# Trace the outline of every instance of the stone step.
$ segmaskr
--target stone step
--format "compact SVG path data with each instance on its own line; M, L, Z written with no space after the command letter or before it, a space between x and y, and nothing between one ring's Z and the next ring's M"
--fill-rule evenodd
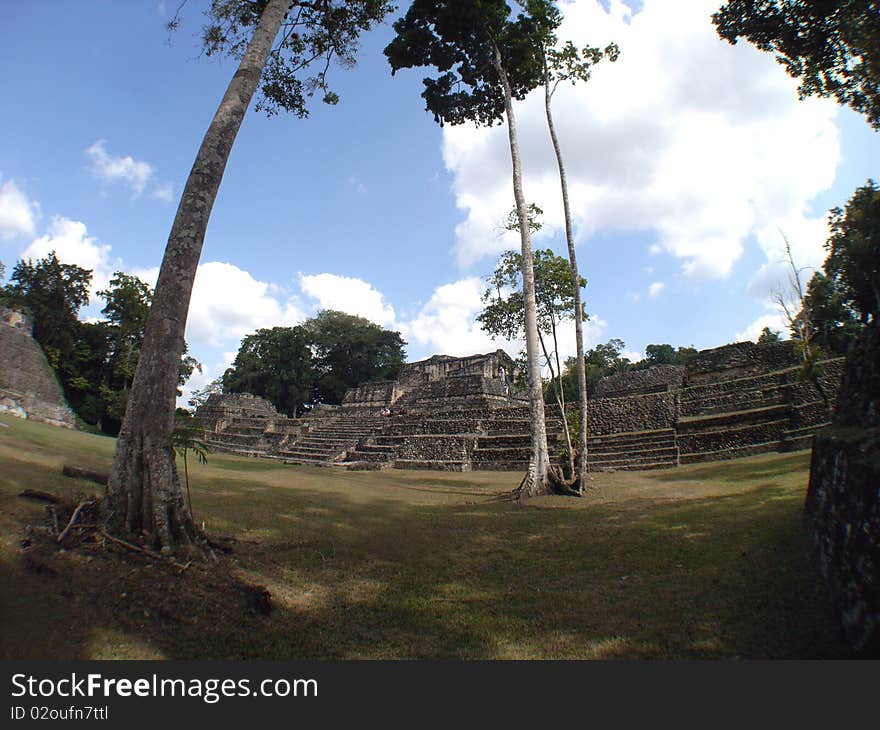
M463 471L467 470L467 463L460 460L427 460L405 459L395 459L393 465L395 469L428 470L455 471Z
M623 452L612 452L598 453L594 451L588 452L588 462L591 464L603 464L609 462L632 460L637 461L660 462L666 460L676 461L678 456L678 449L674 446L669 447L638 450L631 450Z
M646 431L625 432L597 435L588 437L588 448L593 449L612 444L614 445L633 444L645 444L659 442L670 442L674 443L675 433L674 429L664 429L660 430Z
M347 451L345 457L345 461L357 462L360 461L375 463L390 462L394 460L394 452L367 452L355 450L353 451Z
M710 430L719 430L739 424L752 424L767 421L788 419L788 406L778 405L742 411L737 411L714 415L704 416L684 417L680 418L677 431L679 435L697 431L704 432Z
M701 462L727 460L747 456L777 451L780 445L780 440L771 441L748 445L736 448L719 450L687 453L680 453L679 462L681 465Z

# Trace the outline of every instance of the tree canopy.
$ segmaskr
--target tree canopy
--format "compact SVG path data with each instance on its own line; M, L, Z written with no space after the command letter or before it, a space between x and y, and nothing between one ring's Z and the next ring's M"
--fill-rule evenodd
M325 310L298 326L262 329L244 338L234 363L223 376L223 389L227 392L248 392L267 398L280 410L291 416L298 415L306 405L315 403L340 404L347 389L368 381L392 379L397 376L405 360L404 343L399 333L384 329L364 318L332 310Z
M33 320L33 334L58 378L69 404L82 421L108 434L117 434L127 405L128 395L140 353L146 319L152 295L152 289L137 277L123 272L115 272L107 288L96 293L106 302L101 314L107 319L89 322L81 321L78 316L81 308L88 303L93 271L71 264L61 264L53 251L43 259L20 261L16 264L8 286L4 290L4 297L10 305L28 310ZM178 373L178 384L183 385L196 367L201 367L195 359L187 355L185 346Z
M712 18L720 36L733 44L742 36L762 50L774 53L790 75L800 81L799 96L834 96L841 103L865 115L873 129L880 129L880 4L877 0L729 0Z
M424 90L422 94L427 109L439 123L461 124L469 120L485 126L502 121L505 111L505 95L495 67L495 52L500 53L502 65L506 72L513 98L522 99L543 81L543 67L540 55L541 39L551 35L562 18L552 3L535 3L537 12L521 13L512 18L510 6L503 0L464 0L457 2L442 0L414 0L404 17L393 23L396 36L384 51L394 73L402 68L433 67L439 74L423 79Z

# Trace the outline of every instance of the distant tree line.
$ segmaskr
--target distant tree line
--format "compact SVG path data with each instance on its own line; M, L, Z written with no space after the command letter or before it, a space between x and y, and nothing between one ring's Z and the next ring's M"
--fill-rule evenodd
M14 266L8 283L0 288L0 301L11 307L25 310L33 319L33 337L41 347L60 383L67 401L81 421L106 434L114 435L118 433L142 346L144 328L152 297L152 289L136 276L120 272L114 274L107 288L96 293L106 303L102 311L105 320L89 322L79 320L80 309L89 304L92 271L73 264L60 263L54 251L43 259L20 261ZM178 372L178 384L182 386L199 364L185 349Z
M369 381L395 379L405 362L404 342L398 332L386 330L364 318L332 310L324 310L297 326L260 329L244 338L233 364L211 389L231 393L248 392L268 399L281 411L294 418L313 404L340 404L347 389ZM193 405L197 405L209 391L197 394Z

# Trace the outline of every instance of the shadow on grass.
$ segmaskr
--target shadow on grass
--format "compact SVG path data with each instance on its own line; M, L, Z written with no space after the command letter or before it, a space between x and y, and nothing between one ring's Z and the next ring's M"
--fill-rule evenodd
M39 574L24 566L5 566L3 580L17 587L25 603L13 606L12 626L24 635L47 637L40 654L60 658L111 654L114 639L130 647L123 652L178 658L287 658L350 657L577 658L822 657L845 656L827 599L817 585L800 522L798 496L770 481L745 494L675 503L599 506L573 510L543 508L543 499L530 504L412 505L385 498L365 502L316 490L287 490L262 503L249 494L225 492L212 503L209 495L201 495L202 511L241 540L235 552L236 572L250 582L268 585L275 608L269 616L246 612L241 594L215 575L193 573L180 578L164 567L129 557L124 564L106 555L85 563L75 556L53 556L55 575ZM27 640L11 653L32 658ZM39 595L45 610L26 611ZM81 627L79 634L56 630L69 624ZM30 598L21 586L38 584ZM130 637L134 650L118 637Z

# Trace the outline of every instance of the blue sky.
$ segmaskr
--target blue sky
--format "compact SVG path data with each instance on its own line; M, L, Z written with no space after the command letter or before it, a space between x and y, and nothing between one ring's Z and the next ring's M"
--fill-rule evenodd
M589 85L561 88L553 103L568 163L590 323L588 344L623 338L634 357L650 342L711 347L755 335L763 324L780 325L770 296L781 274L781 229L791 239L799 265L820 266L827 213L879 170L880 139L861 118L829 100L797 101L794 83L771 58L742 43L733 47L716 37L708 17L719 3L645 1L634 16L619 0L561 2L567 20L560 36L599 46L615 39L621 46L621 60L597 69ZM512 198L503 128L438 127L422 107L420 71L391 74L381 51L392 33L387 25L365 37L356 69L335 71L332 81L342 100L336 108L315 104L309 120L249 113L236 142L210 223L188 325L189 347L207 368L194 386L220 375L244 335L258 327L294 323L324 307L346 309L403 332L410 360L441 353L463 355L496 347L475 324L482 276L491 272L500 252L518 242L498 229ZM94 269L98 289L117 268L155 278L179 195L199 144L235 64L198 57L197 33L204 3L190 0L171 46L164 26L176 1L14 3L3 9L8 31L0 48L0 77L6 100L0 122L0 256L9 269L18 257L58 251L59 257ZM518 104L528 196L545 209L545 233L535 244L564 252L557 188L539 97ZM100 301L83 314L96 316ZM561 347L573 351L572 336Z

